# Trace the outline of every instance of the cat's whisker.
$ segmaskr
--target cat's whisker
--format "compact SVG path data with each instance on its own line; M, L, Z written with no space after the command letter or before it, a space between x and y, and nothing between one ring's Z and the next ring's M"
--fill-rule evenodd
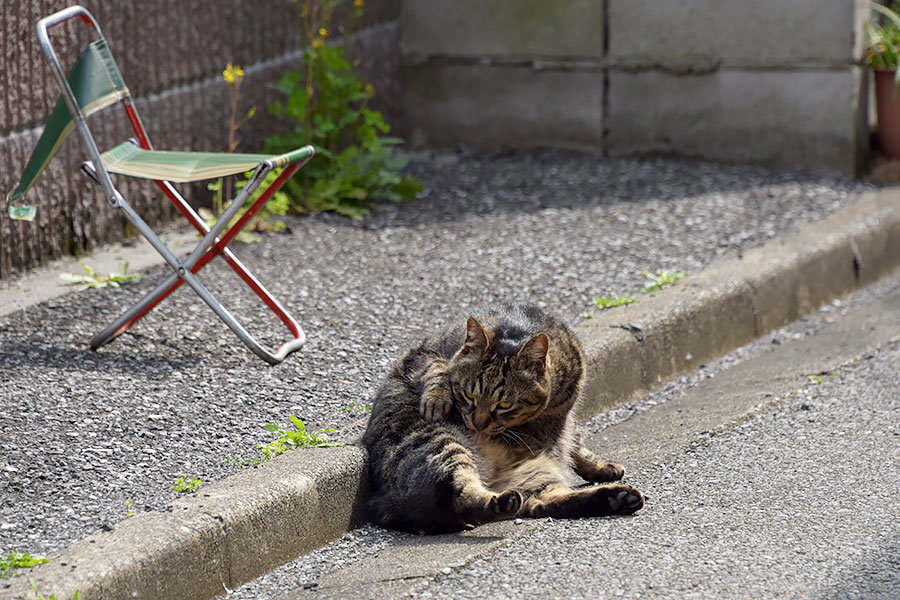
M535 452L532 449L527 443L522 435L515 431L511 429L507 429L500 435L509 435L512 439L516 441L522 445L530 452L532 456L536 456Z

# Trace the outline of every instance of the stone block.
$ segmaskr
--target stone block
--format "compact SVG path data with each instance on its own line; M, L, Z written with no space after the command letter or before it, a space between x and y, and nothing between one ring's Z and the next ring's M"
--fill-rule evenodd
M578 328L576 332L582 342L586 361L585 371L586 377L582 401L577 414L578 421L586 421L602 411L611 409L623 404L645 388L642 373L642 354L640 343L630 334L623 329L589 323L590 327Z
M784 166L790 165L834 169L853 174L865 153L863 127L865 116L862 70L856 66L840 70L780 71L724 69L710 73L678 75L659 71L612 71L610 75L607 150L612 155L655 154L674 154L727 162L750 162Z
M861 25L867 15L867 3L860 0L837 2L822 2L818 0L761 0L753 3L740 0L688 0L680 1L638 0L611 0L609 19L609 46L611 58L640 63L659 64L721 61L725 64L751 66L849 65L860 60L862 52L860 41Z
M507 66L427 64L401 67L403 107L407 141L415 147L452 148L464 144L481 149L491 149L505 146L517 148L551 147L595 151L602 150L602 115L603 74L596 71L556 71Z
M854 253L850 232L846 226L847 211L842 211L826 219L780 237L766 246L752 249L745 253L741 262L747 273L747 280L755 293L758 328L760 335L773 330L817 309L824 303L847 293L858 286L857 270L854 266Z
M900 215L896 209L896 197L890 188L866 195L858 202L842 210L840 214L842 220L859 224L850 233L853 245L851 249L856 255L859 284L865 285L893 272L899 267L896 257L900 257Z
M405 2L401 16L401 48L405 55L536 57L558 57L603 58L603 2L596 0L521 0L514 2L499 0L416 0Z

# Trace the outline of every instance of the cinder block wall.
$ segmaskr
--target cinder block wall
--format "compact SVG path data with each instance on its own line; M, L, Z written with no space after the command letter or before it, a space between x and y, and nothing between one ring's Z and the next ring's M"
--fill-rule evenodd
M285 126L266 114L265 107L279 95L265 86L287 70L300 68L301 43L297 21L298 3L292 0L144 0L80 0L100 22L156 148L223 151L228 143L229 92L220 75L226 63L243 64L247 76L241 94L241 109L257 103L260 113L240 130L240 151L259 152L265 137ZM79 253L126 236L125 222L76 171L85 157L78 138L72 135L27 198L38 206L38 217L34 223L15 222L0 214L0 278L6 278L67 253ZM0 199L14 187L59 93L33 34L37 20L75 2L63 0L0 0ZM362 28L348 44L360 63L361 75L376 86L378 107L396 119L399 0L368 0ZM124 183L122 191L151 224L172 220L175 211L150 183ZM121 110L112 108L90 119L102 148L113 146L131 134ZM89 29L72 21L51 31L52 38L71 48L90 40ZM64 63L70 64L76 53L65 52Z
M405 134L417 147L452 148L460 144L485 149L503 146L571 148L614 155L671 154L723 161L818 167L855 173L865 157L867 145L863 27L870 0L827 2L817 0L582 0L406 0L401 13L401 82Z

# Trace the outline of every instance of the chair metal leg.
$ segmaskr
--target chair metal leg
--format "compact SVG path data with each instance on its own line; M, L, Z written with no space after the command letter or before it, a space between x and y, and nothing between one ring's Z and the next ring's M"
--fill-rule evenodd
M156 235L121 197L119 205L133 224L164 257L175 272L91 340L91 347L96 349L113 339L142 317L185 281L254 353L270 364L278 364L290 353L300 348L306 341L305 333L296 321L229 250L226 245L301 165L290 165L253 204L237 223L220 240L218 236L256 186L249 182L211 230L206 225L167 182L157 182L170 199L190 211L189 220L201 231L205 232L204 238L183 262L178 261ZM218 254L222 254L228 263L251 288L287 326L294 337L279 347L274 353L263 348L196 278L195 274ZM175 265L165 254L176 260Z

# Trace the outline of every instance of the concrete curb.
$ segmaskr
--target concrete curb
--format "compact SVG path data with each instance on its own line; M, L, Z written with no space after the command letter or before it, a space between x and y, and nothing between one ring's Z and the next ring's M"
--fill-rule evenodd
M31 582L45 598L54 593L58 600L69 600L78 591L79 600L128 598L205 599L225 592L333 539L365 521L364 504L369 492L366 453L356 446L293 452L273 461L209 485L200 493L173 501L168 512L146 512L122 520L112 531L93 534L52 555L51 562L20 576L10 589L2 592L4 598L32 598Z
M895 189L873 192L821 221L812 223L747 252L743 257L724 261L686 278L676 286L642 298L635 304L603 312L578 330L588 359L588 381L580 414L582 420L620 404L706 362L813 311L822 304L872 282L900 266L900 196Z
M71 598L78 589L80 599L137 597L154 598L205 598L220 594L344 533L363 521L368 482L365 452L355 446L343 448L300 450L208 486L202 493L173 502L170 511L146 513L123 520L112 531L94 534L52 555L52 561L27 573L0 594L4 597L32 597L30 579L44 597ZM735 259L724 261L684 280L676 286L642 298L634 305L605 311L578 329L588 357L588 382L580 415L582 419L620 404L812 310L823 303L873 281L900 266L900 197L894 189L872 193L828 218L782 236Z

